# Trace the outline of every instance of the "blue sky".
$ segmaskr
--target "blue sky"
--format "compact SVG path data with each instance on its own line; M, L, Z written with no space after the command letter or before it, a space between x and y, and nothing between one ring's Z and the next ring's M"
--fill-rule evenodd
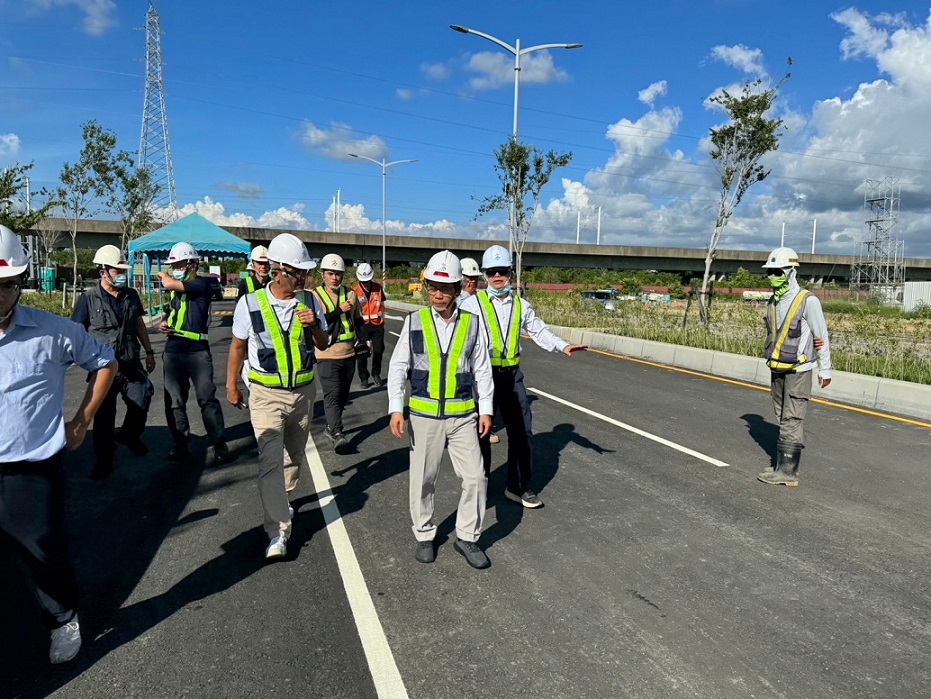
M766 250L778 244L784 222L787 243L810 252L813 221L817 219L817 251L853 254L865 234L864 181L898 177L902 195L898 229L908 256L931 257L931 128L931 30L928 5L902 0L848 4L759 0L661 0L653 3L603 2L274 2L160 0L165 93L179 205L222 224L325 230L334 229L333 198L340 189L342 231L381 233L381 169L346 155L351 152L392 160L417 159L388 170L388 233L507 239L503 215L475 219L477 200L500 191L491 153L512 131L514 57L482 38L453 32L448 25L460 24L526 47L546 43L581 42L582 49L538 52L524 56L520 95L520 139L545 150L572 151L573 161L550 182L529 238L574 243L581 211L581 242L594 243L600 206L602 244L703 247L711 232L720 187L708 154L708 130L724 119L706 103L709 96L750 79L779 80L789 55L795 61L775 111L787 124L779 152L766 158L773 175L746 195L720 246ZM144 89L145 12L149 3L136 0L0 0L0 165L35 161L34 184L54 187L64 161L74 161L81 146L80 124L92 118L116 132L122 149L135 151L139 145Z

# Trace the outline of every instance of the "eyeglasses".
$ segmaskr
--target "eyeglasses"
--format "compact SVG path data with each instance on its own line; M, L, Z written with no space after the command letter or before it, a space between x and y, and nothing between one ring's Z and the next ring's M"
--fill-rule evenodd
M490 278L491 277L499 276L506 277L510 275L510 268L506 267L502 267L500 268L492 268L485 271L486 276Z
M301 279L306 278L308 271L282 266L281 271L288 276L295 279Z
M455 294L455 290L453 286L449 285L436 286L431 284L429 284L426 286L428 293L436 295L446 295L451 296Z

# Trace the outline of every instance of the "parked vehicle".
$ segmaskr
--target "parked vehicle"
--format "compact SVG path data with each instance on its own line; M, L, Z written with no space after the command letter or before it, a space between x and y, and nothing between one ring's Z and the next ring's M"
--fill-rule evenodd
M580 292L581 297L589 301L601 304L607 311L615 311L615 303L618 299L618 293L613 289L598 290L584 291Z

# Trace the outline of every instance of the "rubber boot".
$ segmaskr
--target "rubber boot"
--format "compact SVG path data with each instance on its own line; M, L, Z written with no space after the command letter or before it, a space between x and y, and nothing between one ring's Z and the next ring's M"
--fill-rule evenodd
M797 475L802 445L780 441L777 444L777 463L774 472L766 471L758 475L758 480L765 483L775 485L784 485L792 487L798 486L799 482Z

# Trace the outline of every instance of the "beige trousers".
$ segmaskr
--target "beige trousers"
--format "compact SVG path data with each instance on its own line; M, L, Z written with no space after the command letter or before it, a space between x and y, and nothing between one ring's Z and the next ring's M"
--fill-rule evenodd
M432 541L436 535L436 526L433 522L435 489L444 449L448 452L455 473L460 478L462 491L457 511L456 532L460 540L474 542L479 539L486 507L487 481L484 472L477 434L477 416L473 414L469 416L439 419L411 415L409 421L410 453L410 480L409 501L414 535L418 541Z
M772 373L771 391L775 414L779 425L779 439L785 442L802 445L804 438L803 426L811 396L814 371L808 371L799 373Z
M264 527L270 539L280 535L290 536L291 528L288 494L296 486L301 468L305 462L305 451L308 438L314 393L313 384L292 390L272 389L253 383L250 388L250 412L259 452L259 490L264 510Z

